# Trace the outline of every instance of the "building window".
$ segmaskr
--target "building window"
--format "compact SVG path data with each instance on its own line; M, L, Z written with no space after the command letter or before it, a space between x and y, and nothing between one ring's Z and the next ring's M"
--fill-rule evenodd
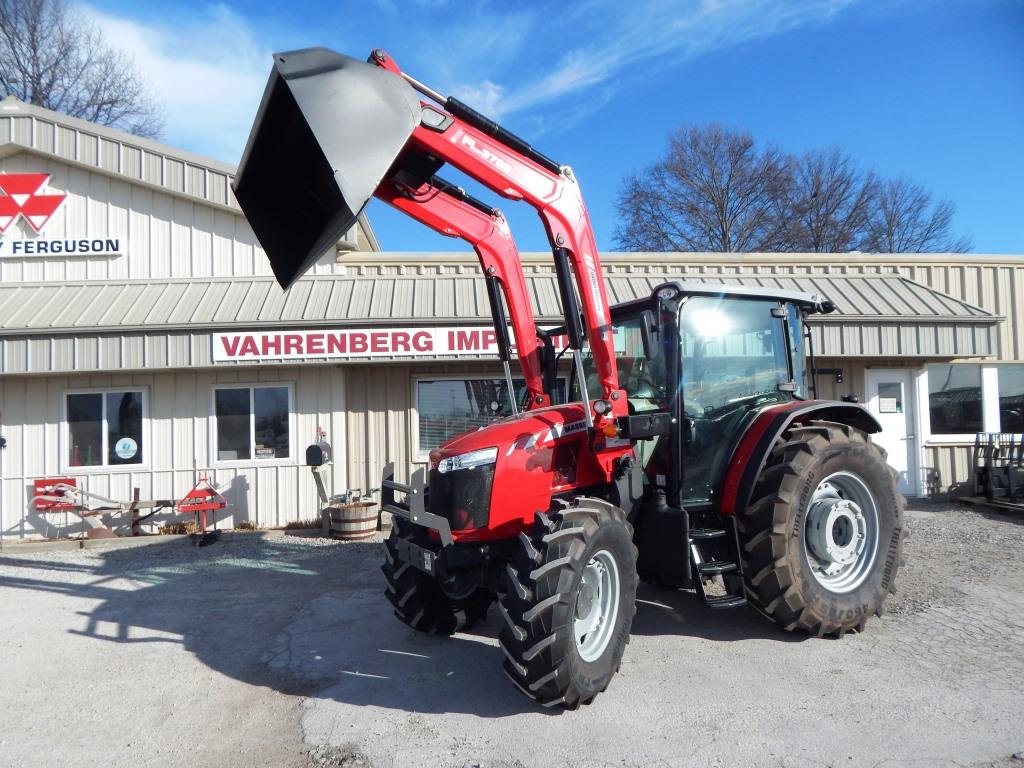
M981 365L928 365L928 371L930 431L934 435L973 434L983 430L983 405Z
M115 390L102 392L79 392L66 394L67 467L99 467L143 464L143 435L144 399L142 390Z
M237 461L286 459L290 457L290 388L286 386L248 386L244 387L218 387L214 389L215 453L216 461Z
M1000 431L1012 433L1024 433L1024 364L1008 364L996 366L998 374L998 391Z
M929 400L929 425L932 436L970 440L979 432L995 432L1024 433L1024 364L979 365L975 364L948 364L944 365L929 365L927 369Z
M417 451L420 456L427 454L430 450L458 434L481 427L496 419L511 415L512 403L509 397L507 382L502 378L464 378L460 379L442 379L418 380L415 385L417 420ZM513 379L517 404L521 404L525 398L526 390L525 382L521 379ZM558 383L561 398L564 402L565 380L560 378ZM492 403L497 403L497 409L492 408Z

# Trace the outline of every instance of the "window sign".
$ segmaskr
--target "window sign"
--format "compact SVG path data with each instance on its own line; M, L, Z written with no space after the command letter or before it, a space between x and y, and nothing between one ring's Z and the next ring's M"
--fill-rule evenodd
M143 393L137 391L119 391L72 393L66 394L67 467L96 467L141 464L143 460Z
M878 401L879 413L903 413L902 390L901 384L897 382L882 382L878 384Z
M247 386L243 387L216 387L214 393L215 437L214 455L217 461L260 461L290 458L290 391L288 386Z

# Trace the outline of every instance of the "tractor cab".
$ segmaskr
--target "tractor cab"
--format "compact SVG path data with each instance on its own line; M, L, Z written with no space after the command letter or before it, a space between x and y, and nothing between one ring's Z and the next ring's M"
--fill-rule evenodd
M621 382L627 394L630 415L669 412L682 429L637 440L634 448L643 469L644 486L667 489L669 497L692 509L715 508L727 461L757 412L770 405L808 398L814 387L809 380L803 319L806 314L832 310L831 304L811 294L727 285L671 282L656 288L649 297L611 307L615 354ZM595 366L584 350L584 369L590 391L597 385ZM579 397L579 388L573 380L573 395Z

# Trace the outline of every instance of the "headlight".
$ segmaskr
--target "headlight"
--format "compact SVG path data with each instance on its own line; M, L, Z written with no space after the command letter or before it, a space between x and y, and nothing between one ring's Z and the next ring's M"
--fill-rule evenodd
M473 451L439 460L437 469L440 473L444 473L483 466L495 463L497 455L497 446Z

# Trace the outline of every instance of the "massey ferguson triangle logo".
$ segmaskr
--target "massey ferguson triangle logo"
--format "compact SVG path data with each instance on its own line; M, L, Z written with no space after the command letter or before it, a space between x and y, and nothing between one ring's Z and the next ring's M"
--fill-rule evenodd
M0 233L4 233L20 214L38 234L68 196L64 194L45 194L40 191L47 185L49 174L41 173L15 173L11 174L0 174Z

